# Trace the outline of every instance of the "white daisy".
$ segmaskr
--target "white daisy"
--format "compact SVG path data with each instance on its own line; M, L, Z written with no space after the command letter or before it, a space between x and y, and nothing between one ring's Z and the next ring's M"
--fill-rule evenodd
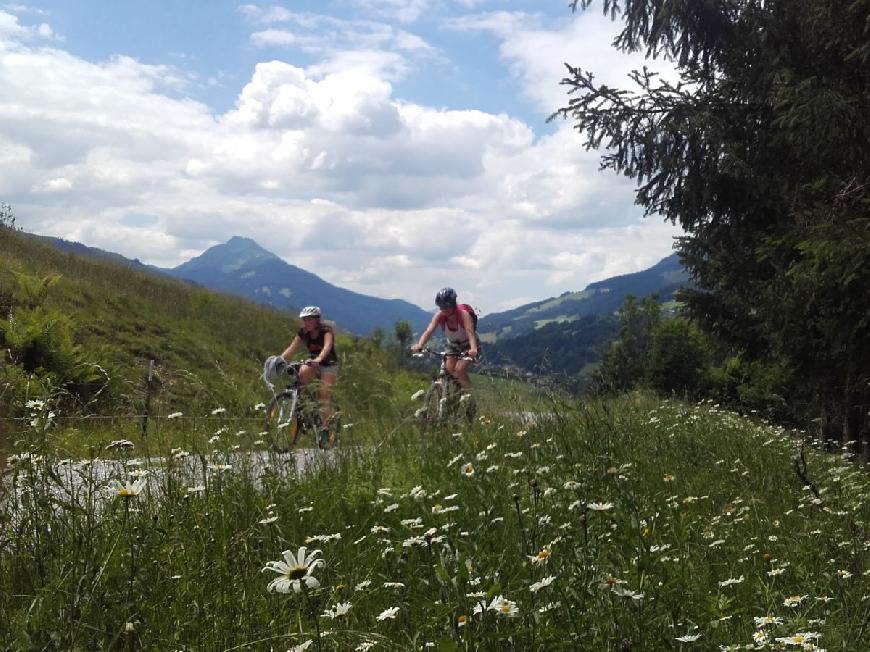
M280 575L268 584L268 590L287 594L291 591L298 593L303 590L302 583L307 588L316 588L320 586L319 581L312 574L316 567L325 564L324 560L315 558L320 554L321 550L316 550L308 554L306 546L301 546L295 556L290 550L282 552L285 561L269 561L262 571L270 570Z
M128 481L124 483L116 480L113 483L111 487L116 497L124 498L126 499L138 496L145 487L148 481L143 477L132 482Z
M381 612L377 617L377 620L382 621L389 619L395 619L396 615L400 609L399 607L390 607Z

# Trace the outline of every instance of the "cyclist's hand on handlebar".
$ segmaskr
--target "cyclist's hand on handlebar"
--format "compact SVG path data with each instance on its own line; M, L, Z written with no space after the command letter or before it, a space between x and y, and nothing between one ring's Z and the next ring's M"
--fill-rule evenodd
M420 353L423 347L417 344L416 344L409 347L409 351L413 354Z
M304 363L308 365L317 368L320 366L320 360L316 359L317 358L312 358Z
M478 349L475 347L471 347L466 353L467 357L469 357L473 359L477 358L479 354Z

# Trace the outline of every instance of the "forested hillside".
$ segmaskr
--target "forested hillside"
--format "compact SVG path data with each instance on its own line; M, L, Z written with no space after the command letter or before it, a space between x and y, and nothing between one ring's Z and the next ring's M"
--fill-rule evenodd
M524 336L534 332L536 337L548 338L548 333L540 331L546 326L571 322L593 315L608 317L613 315L622 305L627 296L643 297L655 293L662 303L673 301L675 292L689 283L688 275L675 254L644 270L606 279L590 284L582 291L565 293L559 296L520 306L511 310L487 315L480 319L479 330L484 341L492 342ZM557 329L554 333L577 331L569 326L565 329Z
M676 292L690 285L687 274L676 255L671 255L650 268L639 272L617 276L590 284L582 291L566 293L560 296L521 306L512 310L485 316L480 321L479 329L485 346L487 364L538 375L551 373L559 383L574 390L582 391L588 388L594 370L600 362L610 343L619 334L619 321L617 314L627 299L654 296L664 315L673 315Z

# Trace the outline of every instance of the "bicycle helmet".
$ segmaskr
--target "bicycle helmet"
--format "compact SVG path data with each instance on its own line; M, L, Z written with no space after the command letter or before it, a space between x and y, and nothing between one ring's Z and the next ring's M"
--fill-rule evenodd
M319 307L315 306L308 306L303 308L299 314L299 318L312 317L321 317L321 311Z
M456 306L457 302L457 294L455 290L449 287L445 287L438 292L435 299L436 305L440 308L444 308L450 306Z

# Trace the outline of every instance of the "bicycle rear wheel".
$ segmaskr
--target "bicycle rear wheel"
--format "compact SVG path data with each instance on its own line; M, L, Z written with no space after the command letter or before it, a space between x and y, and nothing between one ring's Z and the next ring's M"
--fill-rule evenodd
M275 396L270 402L266 411L265 429L270 447L276 452L287 452L298 440L302 430L301 416L298 409L299 405L299 396L297 390L287 390Z
M424 394L423 405L417 413L419 425L424 429L431 427L439 423L442 417L441 412L441 400L443 396L443 388L440 382L434 381Z
M462 418L470 424L476 420L477 416L477 405L473 395L469 394L461 394L459 401L459 411Z

